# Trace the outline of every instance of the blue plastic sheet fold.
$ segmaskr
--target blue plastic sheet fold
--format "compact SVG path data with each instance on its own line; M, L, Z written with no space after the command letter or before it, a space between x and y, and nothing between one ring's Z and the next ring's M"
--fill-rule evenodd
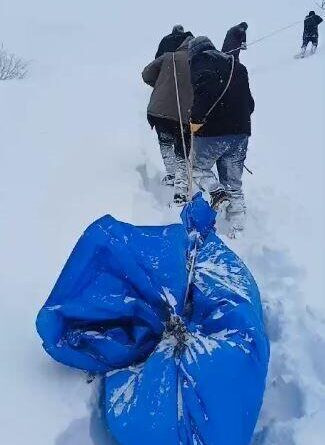
M105 216L92 224L84 233L75 247L46 303L38 315L37 328L47 353L60 363L93 373L105 375L105 414L107 427L120 445L249 445L262 404L269 357L269 345L264 326L259 290L250 272L240 259L216 235L214 227L216 214L198 194L182 211L182 224L159 227L138 227L117 221L112 216Z

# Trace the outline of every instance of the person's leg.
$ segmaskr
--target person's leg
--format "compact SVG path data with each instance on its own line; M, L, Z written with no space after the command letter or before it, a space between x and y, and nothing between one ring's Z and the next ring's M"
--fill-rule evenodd
M175 164L176 158L175 160L174 143L174 137L170 130L163 127L157 124L155 127L157 133L160 149L161 155L165 166L166 174L162 181L164 185L173 185L175 176L175 168L176 168Z
M300 52L301 57L304 57L306 52L309 41L309 36L308 36L304 34L303 37L303 43L301 49L301 54Z
M227 218L236 223L238 231L243 229L244 219L246 209L243 190L242 192L242 177L248 146L248 136L244 135L234 135L229 137L230 150L225 153L218 161L217 165L220 179L225 188L230 200L230 204L227 208Z
M193 165L193 180L202 191L213 192L223 188L213 172L212 169L216 161L220 155L218 151L218 138L214 137L195 137L194 142Z
M315 54L316 51L318 46L318 36L314 36L311 41L312 45L311 54Z
M224 137L220 136L221 137L206 137L208 138L200 137L196 138L194 148L193 177L195 182L201 190L209 192L211 200L211 205L216 211L220 206L221 204L228 200L227 194L224 187L216 177L213 172L212 169L215 163L230 147Z
M184 126L184 136L186 152L185 154L184 150L184 146L182 137L180 129L176 128L174 136L175 138L175 172L174 195L174 200L176 204L181 204L187 201L188 195L188 174L186 164L190 150L191 138L189 130L187 126Z

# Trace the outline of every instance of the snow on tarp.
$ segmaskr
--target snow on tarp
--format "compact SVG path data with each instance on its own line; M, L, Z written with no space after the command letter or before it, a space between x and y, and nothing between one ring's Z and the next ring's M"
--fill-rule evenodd
M215 234L214 227L216 214L198 194L184 209L182 215L183 223L160 227L137 227L116 221L112 216L104 216L89 227L78 242L45 305L39 313L37 327L47 353L61 363L94 373L105 374L105 411L108 428L120 445L239 445L249 445L262 403L269 357L269 344L265 333L259 291L252 276L244 264ZM188 289L188 276L192 281ZM193 255L195 260L191 271Z

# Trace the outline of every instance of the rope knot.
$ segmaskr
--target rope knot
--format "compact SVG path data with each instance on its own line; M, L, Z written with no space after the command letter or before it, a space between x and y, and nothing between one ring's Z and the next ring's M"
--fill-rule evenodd
M166 324L166 331L167 333L175 338L179 347L183 347L187 339L187 329L185 324L183 320L180 316L176 315L171 315Z

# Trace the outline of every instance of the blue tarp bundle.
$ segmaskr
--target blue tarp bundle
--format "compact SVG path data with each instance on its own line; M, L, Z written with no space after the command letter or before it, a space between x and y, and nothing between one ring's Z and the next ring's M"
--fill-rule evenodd
M108 428L120 445L246 445L250 442L262 403L269 356L269 345L265 333L259 291L251 274L241 261L216 235L214 229L215 213L198 194L182 211L182 224L159 227L137 227L116 221L112 216L105 216L94 223L86 230L73 251L50 296L37 318L37 328L46 351L55 359L64 364L94 373L105 374L105 411Z

